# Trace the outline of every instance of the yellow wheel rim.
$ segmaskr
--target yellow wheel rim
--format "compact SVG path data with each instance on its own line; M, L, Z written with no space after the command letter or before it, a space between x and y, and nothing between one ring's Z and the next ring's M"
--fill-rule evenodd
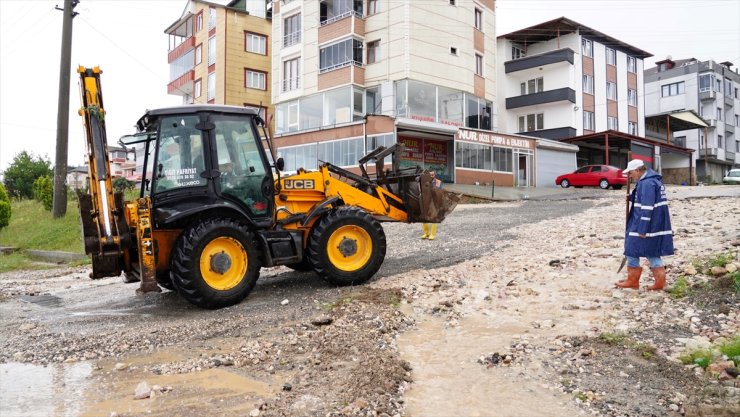
M350 272L357 271L366 265L372 254L372 239L366 230L358 226L352 225L346 225L340 227L332 233L328 240L327 247L328 258L331 264L336 268L343 271Z
M242 281L247 271L248 261L247 253L242 244L236 239L229 237L218 237L207 244L202 253L200 259L200 271L203 278L210 287L216 290L224 291L235 287Z

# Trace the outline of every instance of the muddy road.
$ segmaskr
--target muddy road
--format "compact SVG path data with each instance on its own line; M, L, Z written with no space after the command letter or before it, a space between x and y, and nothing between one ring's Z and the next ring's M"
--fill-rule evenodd
M173 415L307 415L425 416L430 415L573 415L587 411L610 416L609 409L589 407L597 401L576 400L562 389L561 369L552 367L577 344L566 337L595 336L606 330L633 328L610 315L625 307L655 301L640 294L613 295L610 287L619 258L623 191L598 191L597 198L551 201L532 201L460 206L439 229L437 241L420 240L420 226L387 223L388 250L386 260L377 277L368 285L352 288L333 288L313 275L283 268L265 269L256 288L242 304L217 311L197 310L171 292L134 296L135 284L122 284L119 279L88 280L86 268L0 274L0 415L92 415L96 416ZM726 247L740 232L740 206L737 198L719 197L675 202L684 217L722 205L723 227L707 226L712 234L689 245L698 254L710 247ZM510 354L506 368L481 366L478 359L493 352ZM730 298L730 312L720 321L725 335L737 330L737 303ZM699 225L678 222L691 238L699 238ZM668 416L672 410L667 402L649 413ZM718 193L737 196L737 189ZM673 259L677 269L685 258Z

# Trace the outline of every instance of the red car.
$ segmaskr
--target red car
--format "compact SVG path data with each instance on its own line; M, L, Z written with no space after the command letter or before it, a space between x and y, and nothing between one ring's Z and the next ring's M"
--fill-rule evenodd
M622 170L616 167L607 165L590 165L582 167L571 173L562 175L556 178L555 183L566 189L571 185L579 188L583 186L598 186L603 189L608 189L610 186L615 189L619 189L623 186L627 184L627 178L622 174Z

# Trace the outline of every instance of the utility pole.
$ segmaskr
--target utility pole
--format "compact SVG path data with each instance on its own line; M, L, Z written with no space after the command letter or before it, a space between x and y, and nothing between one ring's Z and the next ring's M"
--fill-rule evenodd
M67 202L67 197L65 184L67 172L68 152L69 98L71 63L72 29L73 18L79 13L73 11L80 0L64 0L64 8L55 7L63 12L61 55L59 75L59 85L55 164L54 177L53 208L52 212L54 218L60 218L66 214Z

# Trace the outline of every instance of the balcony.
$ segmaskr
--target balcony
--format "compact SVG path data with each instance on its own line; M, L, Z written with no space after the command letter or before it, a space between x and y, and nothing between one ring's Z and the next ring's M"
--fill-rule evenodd
M701 101L712 101L716 100L716 92L712 90L707 90L705 91L700 91L699 93L699 97Z
M562 101L568 101L575 104L576 100L575 95L575 91L570 88L567 87L563 88L519 96L506 98L506 109L512 109L540 104L551 103Z
M190 70L185 73L178 78L168 84L168 94L180 95L183 96L192 94L193 90L194 74L194 70Z
M735 133L735 126L730 123L725 123L724 125L726 133L729 135Z
M195 47L195 37L191 36L177 46L173 49L168 52L168 63L171 63L191 50Z
M322 22L319 28L318 41L321 44L348 35L355 35L364 39L365 31L365 22L359 14L352 12L347 14L341 15L341 19L335 18Z
M711 157L716 158L719 152L719 149L715 147L711 148L705 149L699 149L699 153L698 151L699 156L704 157Z
M734 97L733 97L730 95L724 95L724 103L726 107L733 107L734 103Z
M562 62L568 62L572 65L574 62L574 51L568 47L563 49L557 50L537 55L531 56L509 61L504 63L505 67L505 73L509 73L534 68L540 67L551 64Z
M726 161L735 162L736 154L737 153L727 150L725 150L725 159Z
M282 81L282 85L281 88L282 92L286 92L290 91L295 90L301 87L301 78L299 77L294 77L296 78L285 79Z

